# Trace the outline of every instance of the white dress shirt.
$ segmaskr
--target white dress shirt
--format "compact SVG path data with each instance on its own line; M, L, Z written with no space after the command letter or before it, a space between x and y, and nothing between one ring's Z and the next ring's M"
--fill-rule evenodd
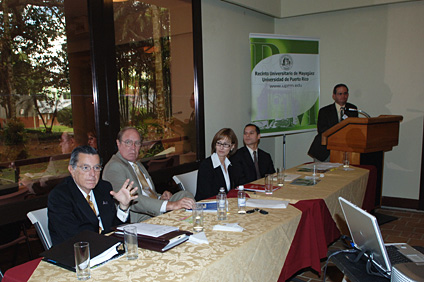
M215 153L214 152L211 156L211 158L213 166L214 169L220 166L223 173L227 188L226 186L226 188L228 192L231 188L230 183L230 179L228 171L228 168L231 163L229 159L227 157L225 160L225 169L224 167L221 163L217 154Z
M103 231L104 229L101 218L99 214L98 206L97 205L93 190L89 190L91 191L87 194L81 189L75 181L74 181L76 185L80 191L83 195L84 199L86 199L87 195L91 196L90 197L90 200L93 204L96 211L96 215L99 221L99 225ZM121 210L118 206L117 208L117 217L123 222L125 222L127 219L129 215L129 209L126 211Z

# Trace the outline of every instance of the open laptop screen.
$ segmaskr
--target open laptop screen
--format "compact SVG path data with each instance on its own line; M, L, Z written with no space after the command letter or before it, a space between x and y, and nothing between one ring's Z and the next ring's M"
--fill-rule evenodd
M384 271L390 273L391 271L391 266L378 224L377 220L375 217L340 196L339 201L354 244L356 248L364 252L368 256L372 256L372 260Z

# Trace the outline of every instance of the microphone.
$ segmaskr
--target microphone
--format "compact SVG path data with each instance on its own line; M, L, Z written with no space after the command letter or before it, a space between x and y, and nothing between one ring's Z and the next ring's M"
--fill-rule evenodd
M371 118L371 116L365 112L361 110L353 108L348 108L342 107L342 109L344 109L346 111L352 111L357 112L367 117L367 118Z

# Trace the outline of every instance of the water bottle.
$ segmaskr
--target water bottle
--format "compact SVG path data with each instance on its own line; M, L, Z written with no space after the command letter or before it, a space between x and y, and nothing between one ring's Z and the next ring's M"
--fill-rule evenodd
M246 195L244 190L244 186L242 185L241 184L238 188L238 213L241 214L245 214L246 212Z
M225 191L223 187L221 187L219 192L217 196L217 219L220 220L226 220L227 218L227 199Z

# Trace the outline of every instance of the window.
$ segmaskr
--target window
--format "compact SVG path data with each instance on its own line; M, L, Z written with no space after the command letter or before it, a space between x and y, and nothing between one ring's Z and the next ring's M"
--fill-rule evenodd
M156 1L133 1L113 2L109 0L59 0L45 4L31 4L16 0L9 0L2 6L0 28L1 51L0 56L0 124L2 129L0 141L0 185L21 181L21 186L42 185L59 176L66 176L69 153L76 145L89 144L97 147L103 160L107 161L116 150L115 140L118 129L129 124L139 128L144 138L144 147L140 156L145 162L158 163L156 167L175 166L204 158L204 133L201 101L202 101L200 18L200 5L197 1L177 0L160 1L161 6L155 6Z

